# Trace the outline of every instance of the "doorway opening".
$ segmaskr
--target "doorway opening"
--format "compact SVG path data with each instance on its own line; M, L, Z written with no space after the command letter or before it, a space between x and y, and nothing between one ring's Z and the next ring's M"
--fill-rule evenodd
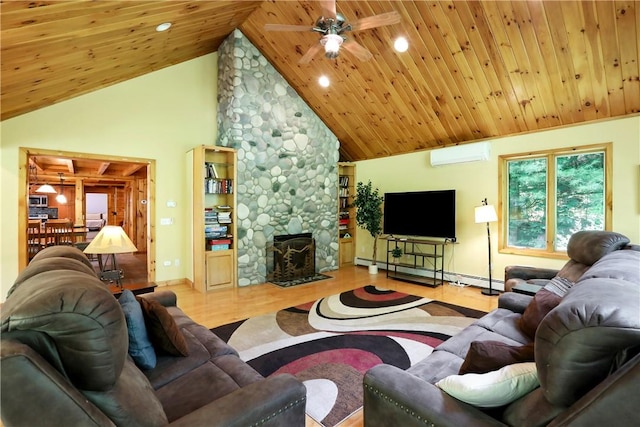
M30 214L29 197L41 184L59 182L61 174L64 178L64 193L67 197L67 204L56 204L54 196L46 208L61 218L65 218L74 223L74 229L86 230L85 239L89 236L90 228L99 230L103 225L118 225L122 227L138 249L136 253L131 255L131 272L137 282L155 282L155 260L154 209L152 202L155 198L155 160L105 155L47 150L43 149L20 148L19 155L20 176L18 193L24 196L24 203L19 203L19 225L25 232L19 234L19 269L22 270L28 263L28 243L27 227ZM98 211L93 213L93 201L89 203L89 194L95 194L97 199L107 199L106 210L101 200ZM58 185L62 192L62 184Z

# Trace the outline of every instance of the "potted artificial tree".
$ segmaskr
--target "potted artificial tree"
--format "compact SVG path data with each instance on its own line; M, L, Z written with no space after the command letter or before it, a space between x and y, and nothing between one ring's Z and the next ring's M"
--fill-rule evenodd
M356 208L356 222L358 226L368 231L373 238L373 247L372 260L369 269L369 274L377 274L378 270L377 261L377 240L382 231L382 205L384 198L379 194L379 190L372 187L371 180L366 184L359 182L357 183L356 194L354 205Z

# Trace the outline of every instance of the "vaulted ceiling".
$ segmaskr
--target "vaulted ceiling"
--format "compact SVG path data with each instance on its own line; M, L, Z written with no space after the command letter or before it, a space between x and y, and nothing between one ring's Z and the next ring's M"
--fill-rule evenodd
M369 61L361 61L343 48L336 59L327 59L319 52L307 65L298 63L310 47L318 45L321 35L315 32L265 32L265 24L313 25L327 8L327 1L3 1L1 5L1 116L4 120L212 52L238 27L276 68L340 140L342 160L361 160L640 113L640 1L337 1L337 9L349 22L394 10L400 14L400 23L345 34L373 53ZM397 35L408 39L410 49L400 54L391 47ZM155 32L155 27L164 21L174 24L167 32ZM319 75L326 75L332 84L326 89L318 85Z

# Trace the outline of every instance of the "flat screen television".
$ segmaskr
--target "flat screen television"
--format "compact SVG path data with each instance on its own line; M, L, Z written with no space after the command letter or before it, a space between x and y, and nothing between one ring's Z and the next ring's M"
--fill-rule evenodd
M401 236L412 236L456 239L456 229L455 225L456 203L455 190L439 190L437 191L428 191L389 193L385 193L384 197L383 222L383 232L388 235Z

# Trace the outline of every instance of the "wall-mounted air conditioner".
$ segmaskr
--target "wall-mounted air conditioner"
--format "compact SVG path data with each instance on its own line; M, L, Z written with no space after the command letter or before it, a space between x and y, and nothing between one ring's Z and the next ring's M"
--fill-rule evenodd
M430 158L431 165L435 167L450 164L479 161L486 161L490 159L490 142L481 142L479 143L465 144L457 146L448 147L440 149L432 150Z

